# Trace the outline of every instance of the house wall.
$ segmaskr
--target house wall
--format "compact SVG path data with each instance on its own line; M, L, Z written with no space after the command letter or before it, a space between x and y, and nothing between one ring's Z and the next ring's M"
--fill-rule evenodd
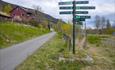
M13 20L20 21L25 21L26 22L30 20L31 18L32 17L28 16L27 12L21 8L19 7L15 9L11 12L11 18L12 16Z

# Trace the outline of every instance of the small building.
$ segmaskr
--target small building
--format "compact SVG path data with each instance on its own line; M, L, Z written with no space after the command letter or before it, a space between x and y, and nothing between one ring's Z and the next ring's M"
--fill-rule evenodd
M10 15L14 21L15 21L27 22L30 21L33 17L33 15L28 9L21 7L18 6L16 7L10 11L11 14Z

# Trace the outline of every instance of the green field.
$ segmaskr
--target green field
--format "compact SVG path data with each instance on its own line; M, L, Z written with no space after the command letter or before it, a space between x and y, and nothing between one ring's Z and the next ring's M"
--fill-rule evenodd
M17 23L5 22L0 22L0 48L4 48L12 45L17 43L22 42L29 39L36 37L49 32L48 30L41 27L39 28L27 25Z

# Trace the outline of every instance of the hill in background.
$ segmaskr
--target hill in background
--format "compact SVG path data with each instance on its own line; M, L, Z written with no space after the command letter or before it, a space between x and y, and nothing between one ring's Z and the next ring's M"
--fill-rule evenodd
M51 22L55 23L59 22L57 21L59 20L45 13L38 11L37 12L39 15L40 13L40 18L37 19L40 19L42 21L47 20ZM11 5L12 9L13 8L17 7L18 5L13 4L6 2L5 2L1 0L0 1L0 11L2 11L5 5L9 5L7 4ZM36 11L34 9L26 8L27 9L32 11ZM20 7L21 7L23 6L18 6ZM23 8L25 8L24 6ZM62 20L62 22L63 22L63 21Z

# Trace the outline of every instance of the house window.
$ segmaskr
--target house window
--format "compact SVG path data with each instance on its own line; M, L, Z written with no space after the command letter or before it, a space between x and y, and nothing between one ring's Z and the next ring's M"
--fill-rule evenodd
M12 15L15 16L15 14Z
M24 14L21 15L24 16Z

